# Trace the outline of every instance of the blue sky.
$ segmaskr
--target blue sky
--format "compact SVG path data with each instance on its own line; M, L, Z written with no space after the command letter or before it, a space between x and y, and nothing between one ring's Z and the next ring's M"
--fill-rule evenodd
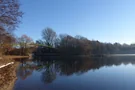
M98 40L102 42L109 42L113 43L115 42L126 43L130 44L131 43L135 43L135 0L20 0L21 5L21 9L24 13L23 17L21 20L22 22L14 33L18 36L25 34L31 37L35 40L41 39L41 32L44 28L49 27L51 28L59 34L64 33L75 36L76 35L81 35L86 37L91 40Z

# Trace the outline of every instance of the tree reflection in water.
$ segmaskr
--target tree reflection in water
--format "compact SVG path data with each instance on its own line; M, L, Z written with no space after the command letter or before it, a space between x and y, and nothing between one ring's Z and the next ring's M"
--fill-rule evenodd
M18 66L17 74L19 77L20 78L23 80L24 80L29 76L31 75L36 66L35 67L35 63L34 65L30 60L30 62L26 60L29 60L25 58L20 58L19 60L21 63L19 67Z
M36 57L33 61L27 62L22 62L22 63L18 69L18 76L22 79L26 79L28 76L32 74L34 70L40 72L42 72L41 76L41 80L45 83L51 83L56 79L58 75L63 76L69 76L74 74L79 75L83 74L91 70L95 70L99 69L104 66L110 67L111 66L116 65L114 66L118 66L122 64L126 65L129 64L135 65L135 57L103 57L97 57L93 58L89 57L78 57L74 56L72 57Z

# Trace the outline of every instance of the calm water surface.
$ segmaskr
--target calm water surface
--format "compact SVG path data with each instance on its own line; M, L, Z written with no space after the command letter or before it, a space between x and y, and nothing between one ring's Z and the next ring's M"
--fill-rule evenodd
M126 57L107 57L103 58L97 57L98 58L80 57L39 57L31 61L22 61L18 67L17 68L17 79L14 86L14 90L135 90L135 57L131 57L124 56Z

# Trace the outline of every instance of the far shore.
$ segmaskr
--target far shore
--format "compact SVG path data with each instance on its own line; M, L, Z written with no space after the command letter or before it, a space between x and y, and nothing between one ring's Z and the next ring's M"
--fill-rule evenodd
M107 54L104 56L135 56L135 54Z
M29 58L29 56L22 56L10 55L6 55L2 57L5 58L13 58L11 59L18 58Z
M4 55L0 57L0 60L5 59L9 59L22 58L29 58L31 56L22 56L10 55Z

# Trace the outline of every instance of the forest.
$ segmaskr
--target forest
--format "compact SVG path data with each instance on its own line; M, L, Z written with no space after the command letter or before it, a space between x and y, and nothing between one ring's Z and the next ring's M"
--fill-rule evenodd
M38 32L36 33L41 33L41 37L43 37L39 40L33 41L32 38L26 35L18 36L14 34L15 30L17 30L22 18L24 13L20 10L20 2L19 4L18 0L2 0L0 3L0 55L27 55L31 53L39 47L44 46L49 48L53 48L60 52L61 52L64 54L72 54L76 55L81 54L85 55L96 54L106 54L121 53L119 54L128 53L135 53L135 44L129 44L131 45L126 44L114 43L104 43L97 40L90 40L87 38L80 35L73 36L66 34L62 34L58 35L52 28L48 28L48 27L42 30L42 32Z
M54 32L51 28L47 28L43 30L42 31L41 36L42 34L42 38L41 40L37 40L36 43L37 44L39 45L37 46L46 46L54 48L58 50L58 51L63 53L64 54L82 55L99 54L131 54L135 53L135 44L129 44L131 45L126 44L122 44L118 43L117 42L112 44L113 43L103 43L97 40L90 40L85 37L79 35L73 36L67 34L63 34L57 35L55 31Z

